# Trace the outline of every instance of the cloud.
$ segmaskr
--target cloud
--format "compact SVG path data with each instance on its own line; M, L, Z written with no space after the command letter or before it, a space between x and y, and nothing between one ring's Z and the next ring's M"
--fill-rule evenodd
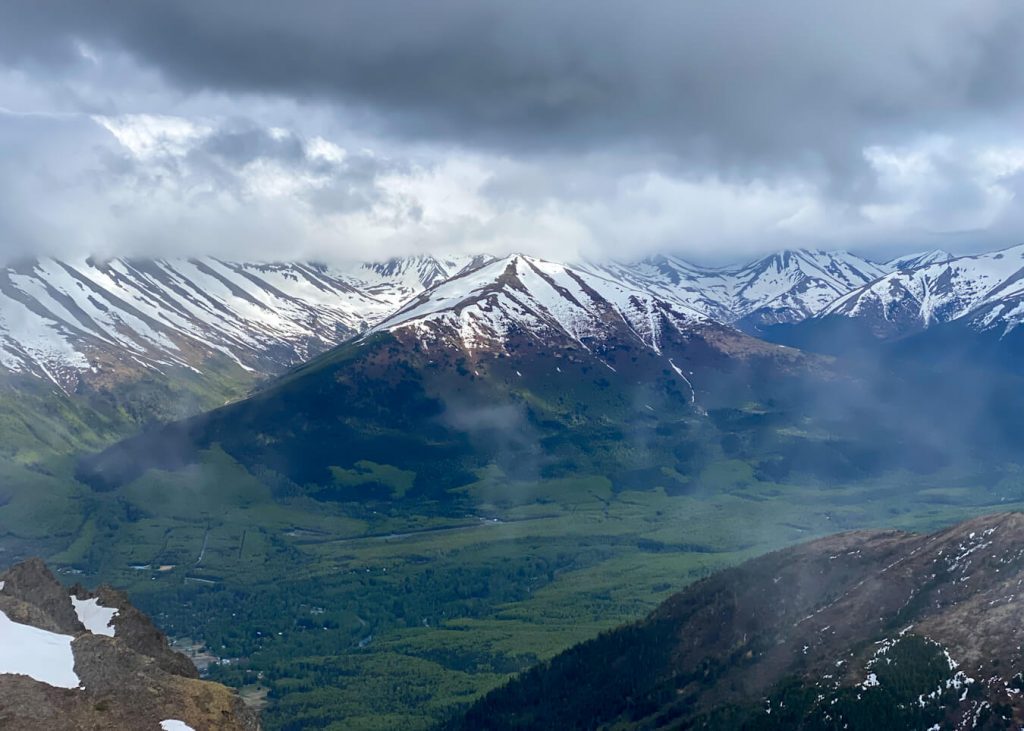
M1024 6L1009 0L947 0L834 4L797 0L774 4L587 1L498 3L466 1L346 3L313 0L294 7L269 1L141 4L123 0L41 0L0 6L0 92L9 113L0 115L0 136L18 140L19 151L0 164L0 188L11 192L1 246L12 252L75 250L279 255L285 246L320 257L403 253L425 249L522 249L547 256L640 254L669 249L707 260L723 259L782 246L835 246L874 251L935 246L973 248L1016 243L1021 140L1017 123L1024 108ZM35 131L22 128L25 112L48 121Z
M706 174L693 176L655 170L622 171L614 157L595 156L582 165L453 151L431 158L387 158L365 149L352 150L319 136L308 138L279 127L262 127L249 120L140 115L100 116L63 115L25 116L0 114L0 138L13 153L0 162L0 190L7 205L0 222L0 236L7 258L45 253L60 255L216 255L244 259L292 258L363 259L428 251L494 252L523 251L554 259L634 257L671 249L711 263L788 246L884 247L897 238L903 247L927 247L935 237L959 237L965 245L978 243L979 231L1015 231L1019 181L1024 168L1024 147L967 147L932 138L904 148L871 147L863 152L878 181L874 195L855 206L833 199L819 186L800 177L745 181Z
M847 6L798 0L769 5L730 1L694 4L655 0L641 5L603 0L501 3L442 0L432 3L339 3L316 0L291 8L270 0L235 3L137 3L128 1L42 0L27 7L7 6L3 52L11 63L47 64L59 68L81 62L82 49L116 49L159 71L171 84L193 92L208 89L325 99L375 112L375 121L407 136L478 142L509 150L646 144L691 158L749 164L858 163L858 151L881 131L927 127L1019 109L1024 83L1024 50L1016 41L1024 24L1024 7L1009 1L918 0L897 5L874 0Z
M280 129L262 129L254 125L147 115L109 117L0 115L0 138L13 153L0 162L0 185L8 208L0 221L0 235L8 259L39 254L127 254L198 255L212 252L244 258L276 258L291 249L297 256L312 256L330 250L333 236L371 225L377 218L398 221L403 203L385 181L397 168L388 161L362 152L350 153L322 139L306 140Z

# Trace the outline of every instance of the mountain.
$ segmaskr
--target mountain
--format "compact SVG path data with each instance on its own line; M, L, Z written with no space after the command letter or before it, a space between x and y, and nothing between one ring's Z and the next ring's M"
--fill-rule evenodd
M429 256L340 268L314 263L238 263L209 258L181 260L37 260L11 266L0 272L0 366L10 371L40 375L72 391L81 379L93 382L116 379L126 371L173 368L198 369L211 359L226 360L249 372L275 373L315 355L376 323L413 295L479 261L470 258L439 260Z
M886 267L892 271L901 271L914 269L931 264L946 262L954 258L954 255L940 249L936 249L926 252L920 252L901 256L886 262Z
M630 265L608 265L594 268L663 297L672 298L717 320L735 324L746 331L756 333L763 327L777 323L800 321L818 312L838 297L875 280L889 271L887 267L842 251L785 250L744 265L724 268L697 267L675 257L658 256Z
M1004 335L1013 330L1024 318L1022 304L1024 265L1024 245L997 252L957 258L924 265L910 270L897 271L839 298L818 314L819 318L842 317L858 319L879 336L888 337L903 335L957 320L965 320L978 330L998 329Z
M0 415L1 453L18 461L37 461L40 455L96 448L149 422L179 419L241 397L257 382L325 351L379 321L406 300L445 277L486 262L488 257L436 258L421 256L341 267L312 263L238 263L211 258L171 260L38 260L12 265L0 271Z
M742 326L757 331L764 326L784 322L800 321L820 311L837 297L876 279L886 272L884 267L846 252L800 251L785 251L760 260L738 271L736 277L741 286L737 291L737 298L741 304L737 311Z
M413 476L400 495L450 499L447 490L476 481L479 471L494 465L509 475L551 475L598 471L626 483L635 470L651 470L658 459L681 464L672 454L687 417L715 408L775 398L781 405L795 384L826 377L827 361L762 342L672 301L569 267L516 254L439 283L363 335L294 370L241 402L145 433L80 462L78 477L98 490L110 490L138 478L148 468L179 469L200 459L202 451L217 445L247 469L273 471L285 492L348 500L371 495L387 499L394 491L359 464L389 465ZM645 445L623 449L623 434L644 431Z
M1024 579L1024 515L1007 513L979 518L927 536L889 531L839 534L763 556L698 582L668 599L646 619L591 640L518 677L472 706L452 729L752 729L1017 729L1024 718L1024 655L1021 651L1024 611L1019 589Z
M77 585L69 593L37 558L16 565L0 575L0 727L30 731L80 731L104 728L128 731L185 730L258 731L259 721L227 687L199 680L195 667L186 657L171 650L164 635L120 593L105 586L92 593Z

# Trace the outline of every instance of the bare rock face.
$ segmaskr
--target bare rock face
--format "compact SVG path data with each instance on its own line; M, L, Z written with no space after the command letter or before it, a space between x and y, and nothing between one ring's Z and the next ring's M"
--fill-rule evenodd
M86 630L74 610L66 590L47 568L41 559L33 558L11 567L0 579L4 582L2 596L16 599L34 609L33 615L42 615L38 621L47 621L47 626L41 627L65 634L76 634Z
M196 731L259 731L259 720L232 691L220 684L199 680L196 670L187 657L171 651L165 636L119 592L104 586L93 593L78 585L68 593L39 559L31 559L0 574L0 683L0 728L27 731L158 731L163 721L175 720Z
M74 585L70 593L80 600L96 599L100 605L118 610L111 621L115 632L115 636L135 652L154 659L160 668L172 674L190 678L199 678L198 671L190 660L184 655L172 650L166 637L153 623L148 616L141 612L132 605L125 594L108 586L101 586L94 592L90 592L80 585Z

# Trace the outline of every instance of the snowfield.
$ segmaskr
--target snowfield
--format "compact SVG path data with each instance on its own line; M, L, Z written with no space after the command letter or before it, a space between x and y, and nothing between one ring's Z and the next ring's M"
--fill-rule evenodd
M55 633L11 621L4 612L0 611L0 674L10 674L25 675L37 681L59 688L78 688L81 683L74 669L74 655L72 649L72 636Z

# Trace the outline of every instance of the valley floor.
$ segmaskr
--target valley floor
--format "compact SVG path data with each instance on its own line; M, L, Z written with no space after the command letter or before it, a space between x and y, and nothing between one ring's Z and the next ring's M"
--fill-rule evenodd
M216 450L208 455L206 475L219 475L215 491L185 473L153 473L113 495L73 491L65 500L86 518L63 538L66 548L49 559L89 585L104 580L121 587L170 634L202 641L213 658L208 673L266 703L265 723L268 729L426 729L519 671L597 633L647 613L667 595L721 567L822 534L859 528L892 527L927 530L980 513L1024 508L1024 472L1013 466L969 477L959 474L891 474L881 479L841 485L808 481L782 485L758 480L747 462L716 461L670 494L663 489L614 492L606 479L597 476L511 484L495 473L462 490L469 508L463 515L441 514L428 502L392 512L300 499L278 500ZM2 545L23 547L32 542L8 533Z

